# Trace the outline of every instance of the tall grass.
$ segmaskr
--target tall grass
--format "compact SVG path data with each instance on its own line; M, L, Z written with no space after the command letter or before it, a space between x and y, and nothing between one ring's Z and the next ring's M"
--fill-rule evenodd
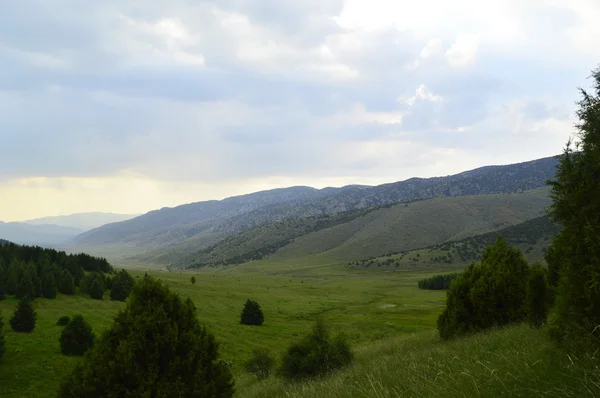
M544 330L536 330L523 325L500 329L445 343L438 340L434 332L426 332L367 345L357 349L357 362L354 366L325 378L302 383L288 383L275 379L253 384L245 383L243 378L238 384L239 396L248 397L394 397L587 397L600 396L600 371L597 367L598 361L591 352L586 356L578 357L559 351L549 341Z

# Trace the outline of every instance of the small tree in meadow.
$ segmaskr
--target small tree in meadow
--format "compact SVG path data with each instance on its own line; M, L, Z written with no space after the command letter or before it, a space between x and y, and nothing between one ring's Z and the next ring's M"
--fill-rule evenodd
M255 301L248 299L243 309L241 314L241 318L240 323L246 325L254 325L261 326L264 322L264 316L261 308L259 304Z
M269 377L274 367L275 362L268 349L263 348L253 350L251 358L244 364L246 371L250 373L255 375L259 380L263 380Z
M72 356L82 356L87 350L93 346L95 340L95 336L90 325L85 321L81 315L76 315L63 330L59 340L62 354Z
M191 283L194 284L196 283L196 279L195 276L192 276L191 279Z
M329 331L322 319L318 319L311 333L310 333L300 341L291 345L283 355L279 372L285 379L297 380L324 375L330 372L348 365L353 361L353 354L347 341L344 336L340 334L335 338L331 338Z
M550 291L547 279L546 272L539 263L535 263L531 268L530 274L527 283L526 305L528 321L533 327L540 328L546 320L548 315L550 296Z
M135 280L126 270L122 269L117 275L112 278L112 286L110 296L110 300L125 301L129 295L135 284Z
M31 302L28 298L24 298L19 301L17 308L14 313L10 321L11 328L16 332L29 333L33 331L35 327L37 315L32 306Z

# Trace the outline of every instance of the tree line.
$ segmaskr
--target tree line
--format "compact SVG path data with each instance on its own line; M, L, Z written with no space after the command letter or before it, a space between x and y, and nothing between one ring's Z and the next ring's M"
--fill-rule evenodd
M431 277L419 280L418 282L418 286L420 289L431 290L445 290L449 289L451 282L458 277L461 273L452 273L446 274L435 275Z

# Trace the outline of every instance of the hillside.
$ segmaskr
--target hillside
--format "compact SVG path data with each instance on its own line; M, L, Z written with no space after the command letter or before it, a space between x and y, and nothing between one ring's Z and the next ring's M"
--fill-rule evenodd
M74 228L55 225L31 225L17 222L5 223L0 221L0 238L2 238L19 244L40 245L42 246L53 245L64 243L81 233L81 229Z
M473 261L479 260L486 247L494 243L498 235L502 235L507 242L521 250L528 262L544 262L544 255L554 235L560 231L560 227L550 220L548 216L544 215L524 222L495 231L470 237L456 241L451 241L423 248L388 254L380 257L374 257L351 262L347 265L352 268L389 268L412 269L417 268L464 267Z
M241 263L262 258L273 253L273 258L283 259L325 254L331 259L342 261L357 260L389 253L416 249L493 231L540 216L549 203L547 187L516 194L479 195L432 199L344 213L334 215L291 220L258 227L226 239L210 247L185 258L173 265L181 267L199 267Z
M199 250L207 248L228 237L253 228L290 219L312 217L393 204L440 197L452 197L468 195L483 195L520 192L541 187L555 174L556 158L550 157L533 161L503 166L488 166L451 176L428 178L414 178L404 181L372 187L360 186L318 189L307 187L295 187L265 191L229 198L219 201L207 201L154 211L130 220L104 226L85 233L76 238L69 250L83 250L94 253L144 262L153 262L163 264L177 262Z
M61 216L52 216L22 221L22 223L32 225L58 225L58 226L75 228L84 231L94 229L106 224L129 220L139 215L131 214L119 214L111 213L94 212L90 213L79 213Z

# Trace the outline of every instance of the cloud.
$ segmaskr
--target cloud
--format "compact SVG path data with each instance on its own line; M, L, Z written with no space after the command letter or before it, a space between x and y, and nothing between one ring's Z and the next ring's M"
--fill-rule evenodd
M383 182L411 177L445 174L491 163L520 161L558 153L573 130L574 103L595 61L600 5L593 0L477 1L473 0L401 2L382 0L267 1L256 3L238 0L145 2L107 0L99 3L58 0L51 4L24 0L3 8L0 18L0 188L3 198L0 219L28 218L65 211L64 202L75 208L92 208L128 212L233 194L296 183L311 185ZM118 201L129 196L146 198L137 210L134 201ZM173 196L174 186L186 187Z

